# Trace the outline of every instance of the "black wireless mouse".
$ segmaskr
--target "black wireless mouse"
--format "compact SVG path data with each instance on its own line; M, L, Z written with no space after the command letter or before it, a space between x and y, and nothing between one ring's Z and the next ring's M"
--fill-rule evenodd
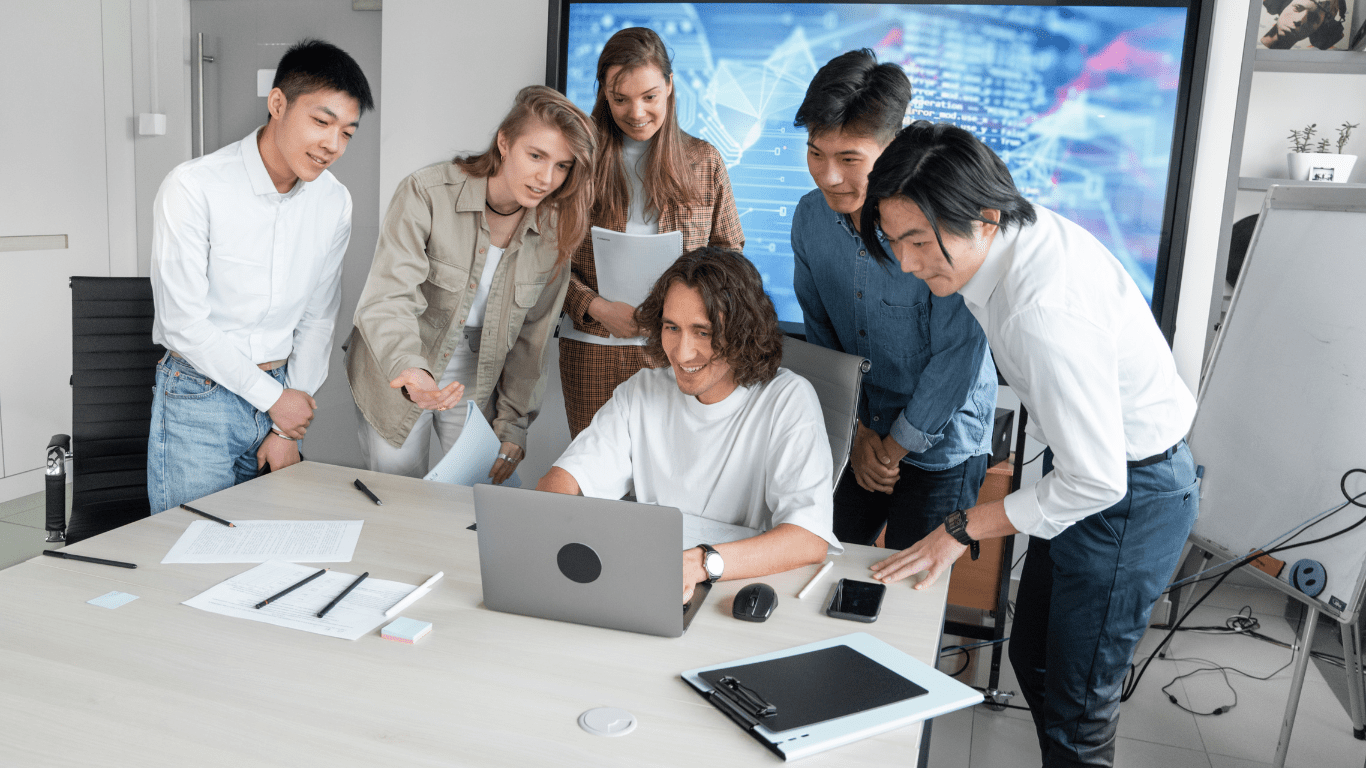
M738 591L735 597L732 610L734 617L741 620L756 622L766 621L775 609L778 601L775 591L768 584L756 583L745 586Z

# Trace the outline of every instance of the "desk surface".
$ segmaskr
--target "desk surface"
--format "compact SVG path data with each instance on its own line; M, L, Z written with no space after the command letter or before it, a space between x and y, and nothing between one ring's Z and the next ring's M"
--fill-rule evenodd
M402 615L433 622L435 630L415 646L386 641L375 631L353 642L200 611L179 603L244 570L251 564L161 565L162 557L196 516L176 509L68 547L74 553L137 562L136 571L40 557L0 572L0 719L8 731L0 742L0 763L37 766L137 764L147 766L291 766L763 765L781 762L691 690L678 672L857 631L867 631L933 666L943 619L947 579L921 593L905 582L889 587L879 621L866 625L826 617L820 610L838 577L868 578L866 568L886 551L852 545L805 601L794 597L816 566L764 578L779 592L779 608L766 624L739 622L729 616L730 600L745 581L719 582L684 638L668 639L494 612L482 607L471 489L307 462L202 499L196 507L234 519L366 519L353 561L334 568L417 584L442 569L446 578ZM803 765L914 764L921 729L908 727L801 761ZM634 733L614 739L589 735L576 724L580 712L601 705L633 711L639 723ZM85 603L113 589L140 597L115 611ZM359 476L386 504L377 508L350 485Z

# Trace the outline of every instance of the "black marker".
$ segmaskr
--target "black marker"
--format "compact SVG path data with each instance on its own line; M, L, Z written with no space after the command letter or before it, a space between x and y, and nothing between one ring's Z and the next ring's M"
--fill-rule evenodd
M236 527L234 523L195 508L187 504L180 504L181 508L221 524L228 527Z
M371 491L364 485L360 479L354 479L354 487L366 494L376 505L382 506L383 502Z
M324 568L289 587L256 604L254 608L259 609L273 601L277 600L298 588L308 583L322 575L330 569Z
M137 567L136 564L90 557L67 553L56 550L43 550L42 554L49 556L99 564L127 568L132 569Z
M364 580L369 576L367 571L355 579L348 587L317 614L317 618L322 618L334 607Z

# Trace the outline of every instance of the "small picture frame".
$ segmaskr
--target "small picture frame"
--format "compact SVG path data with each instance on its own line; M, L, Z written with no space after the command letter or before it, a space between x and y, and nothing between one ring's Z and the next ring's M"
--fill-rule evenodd
M1347 50L1349 45L1353 0L1262 0L1262 17L1254 32L1259 47L1276 50Z
M1331 182L1334 181L1335 169L1332 167L1323 167L1315 166L1310 169L1309 181Z

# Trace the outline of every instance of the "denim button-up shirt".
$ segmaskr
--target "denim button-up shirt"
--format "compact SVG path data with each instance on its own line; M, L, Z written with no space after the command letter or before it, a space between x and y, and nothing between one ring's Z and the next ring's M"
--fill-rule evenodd
M847 216L831 210L819 189L804 195L793 217L794 289L803 310L808 342L862 356L872 362L864 378L859 407L859 420L882 437L889 434L910 452L902 460L930 471L949 469L972 456L989 452L998 379L983 330L957 294L936 298L923 280L901 272L897 264L880 262L867 252Z

